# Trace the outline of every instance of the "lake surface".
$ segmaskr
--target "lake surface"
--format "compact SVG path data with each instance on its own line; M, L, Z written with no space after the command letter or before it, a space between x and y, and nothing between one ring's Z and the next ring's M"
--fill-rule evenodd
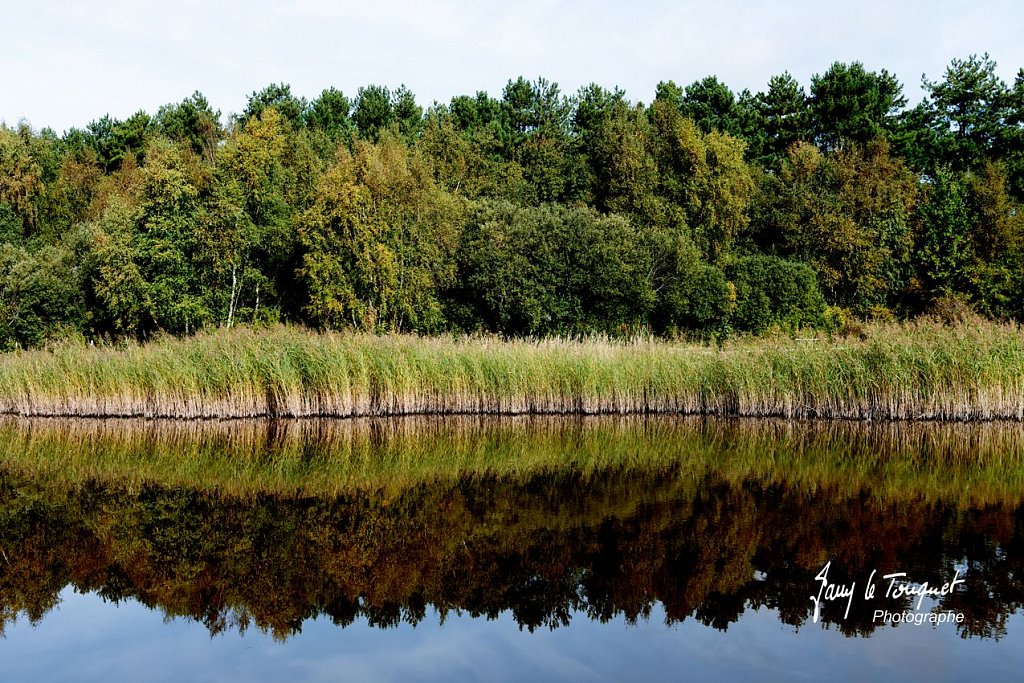
M1024 664L1024 427L1018 424L946 425L657 418L453 418L275 423L0 420L0 681L241 680L879 680L1019 680ZM919 598L923 583L938 591Z

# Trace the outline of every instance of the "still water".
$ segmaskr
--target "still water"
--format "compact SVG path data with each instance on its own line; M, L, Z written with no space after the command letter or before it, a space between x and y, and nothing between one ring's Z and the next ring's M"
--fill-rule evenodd
M442 418L318 423L203 423L0 421L0 681L255 680L882 680L1019 680L1024 666L1024 485L1024 433L1020 425L901 425L657 418L523 419ZM891 615L920 622L893 624Z

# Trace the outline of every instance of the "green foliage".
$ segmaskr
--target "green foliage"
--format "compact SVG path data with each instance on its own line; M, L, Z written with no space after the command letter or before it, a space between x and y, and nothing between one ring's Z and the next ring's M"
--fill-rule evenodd
M592 210L549 205L534 208L520 207L507 202L478 204L464 229L459 254L459 299L465 301L473 315L486 329L510 335L535 335L597 331L611 332L641 324L653 299L646 256L635 229L622 217L601 215Z
M825 324L825 301L819 289L814 271L807 264L784 260L770 256L751 256L738 259L730 270L735 290L736 305L731 318L734 329L758 333L777 327L787 330L794 330L804 327L816 327Z
M44 189L42 168L32 156L30 146L30 132L23 130L14 131L0 124L0 205L6 208L4 222L11 227L18 222L22 231L28 232L36 222L37 212L36 205L37 199ZM9 226L5 232L13 232Z
M663 224L663 202L657 197L658 177L657 161L653 153L653 130L644 108L631 106L621 91L610 92L595 84L582 89L578 95L573 124L580 156L584 159L586 193L590 204L600 211L624 214L641 224Z
M111 205L100 220L88 228L90 251L86 264L90 292L97 305L98 315L95 323L98 329L116 336L144 336L155 324L147 283L140 261L136 240L137 210L123 201Z
M353 107L352 103L341 91L334 88L330 88L323 91L319 97L311 103L305 114L305 123L310 130L322 132L333 145L331 151L337 147L338 143L350 144L354 133L354 124L351 118Z
M220 121L220 112L213 110L204 95L198 91L180 103L167 105L160 108L154 120L154 124L161 133L172 140L185 142L195 154L200 155L208 161L212 161L218 144L223 137Z
M309 106L305 98L293 96L289 85L281 83L279 84L270 84L262 90L254 92L250 95L246 109L241 117L243 121L261 117L264 111L269 108L273 108L286 120L293 126L301 126Z
M359 89L352 120L362 138L376 142L384 131L390 129L411 143L421 133L423 126L423 110L416 102L413 93L403 85L392 92L386 86L372 85Z
M925 81L926 99L909 110L893 75L839 62L810 80L809 91L788 73L773 77L762 92L736 92L712 75L681 88L670 80L659 84L650 105L629 100L623 90L591 84L569 97L546 78L509 80L500 94L459 95L424 112L407 87L361 87L352 99L331 87L310 102L282 82L252 93L242 114L225 122L201 93L123 121L107 116L59 137L52 130L0 125L0 240L9 270L63 273L72 293L53 290L58 307L46 307L35 293L49 291L56 276L7 280L5 345L36 345L65 332L97 339L191 333L204 327L288 321L327 327L426 332L487 329L514 335L634 330L721 338L732 331L819 323L810 313L764 313L784 274L801 293L811 291L799 262L811 268L824 299L846 318L908 316L934 309L936 300L956 300L987 316L1018 319L1024 314L1024 69L1009 88L987 55L954 60L939 81ZM761 267L766 256L790 265Z
M867 71L861 62L846 64L835 62L825 74L812 76L809 112L815 143L828 150L839 145L841 141L847 140L863 144L882 135L894 126L896 114L906 103L899 81L885 70L876 73Z
M1011 181L1006 165L999 163L988 163L977 173L972 175L969 184L969 204L972 215L972 240L976 261L974 265L973 280L978 292L977 305L983 312L1004 317L1020 317L1024 311L1024 299L1020 295L1024 281L1024 206L1012 196Z
M782 254L811 264L829 302L865 314L874 307L893 305L909 284L912 241L912 216L918 193L917 182L899 159L892 156L885 140L876 140L865 147L851 146L825 154L807 142L793 146L778 176L764 176L753 230L763 248L775 246Z
M735 300L735 291L722 270L703 261L699 250L689 237L678 232L665 231L655 236L652 251L656 256L657 267L653 272L657 303L651 317L655 330L669 335L684 331L692 335L713 334L726 334L729 330L729 319Z
M659 99L653 104L652 115L655 132L655 151L659 174L659 193L675 208L673 221L676 227L687 229L706 260L719 265L727 261L736 237L746 226L749 220L747 211L754 189L752 172L743 159L745 147L743 141L716 131L704 135L691 120L683 117L675 108Z
M675 106L683 116L692 120L705 134L716 130L734 135L740 135L736 97L726 85L713 76L708 76L702 80L696 81L682 90L671 81L658 84L655 97Z
M1024 265L1024 211L1010 195L1005 167L990 163L978 174L960 174L944 169L937 172L925 201L918 207L920 224L916 251L919 282L926 302L956 295L964 296L983 312L1000 316L1019 316L1021 311L1020 288Z
M124 121L113 119L108 115L88 125L85 132L84 142L95 151L102 166L109 172L119 169L131 157L132 163L144 161L143 152L152 128L152 119L144 111L139 111Z
M785 72L770 79L767 91L757 95L753 104L758 120L752 130L746 131L749 147L749 157L767 169L778 170L785 159L789 148L798 142L811 140L808 99L802 87L789 73Z
M557 84L540 77L534 83L520 77L515 81L509 81L504 90L501 105L501 126L498 130L505 157L514 166L508 173L521 176L518 195L508 197L524 203L532 204L565 200L571 192L570 141L568 131L572 105L561 93Z
M392 95L392 111L398 133L409 142L414 141L422 131L423 123L423 109L416 103L414 94L402 84Z
M70 250L60 246L46 246L33 253L10 244L1 244L0 249L0 350L37 346L49 339L60 337L82 326L85 313L79 264Z
M986 53L980 57L972 55L966 59L953 59L942 80L935 82L923 81L929 95L923 104L929 126L936 138L935 161L958 171L977 168L986 160L1000 157L1006 132L1005 123L1011 101L1010 92L1006 85L995 73L996 64Z
M970 214L967 202L967 190L962 179L948 171L940 170L928 192L927 200L919 206L921 228L918 237L917 253L918 275L927 298L933 299L958 291L962 291L968 286L970 265L975 257L970 237Z
M312 203L321 172L321 164L315 157L305 131L295 132L275 108L270 108L257 119L249 120L220 150L214 189L209 198L204 240L209 244L219 243L221 247L204 253L204 258L220 258L221 291L234 291L237 308L250 309L256 317L262 304L265 312L270 313L270 307L288 308L296 316L304 302L289 302L287 292L298 295L295 274L299 252L296 225L299 215ZM220 306L218 320L223 323L233 316L230 301Z
M354 326L361 329L395 331L437 331L444 322L438 293L453 283L458 205L448 194L436 186L422 156L407 147L400 139L385 133L379 144L359 143L354 156L343 154L320 182L317 200L302 218L301 239L305 251L300 271L311 297L305 311L315 323L330 327Z
M23 219L8 203L0 203L0 243L16 245L23 243Z

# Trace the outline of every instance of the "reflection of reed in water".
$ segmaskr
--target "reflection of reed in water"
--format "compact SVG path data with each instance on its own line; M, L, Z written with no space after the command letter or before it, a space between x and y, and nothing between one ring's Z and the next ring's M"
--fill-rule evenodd
M645 416L541 417L436 417L336 420L258 421L71 420L0 418L1 462L6 468L70 485L93 479L197 487L235 493L335 493L353 489L397 490L425 482L489 475L524 477L543 471L564 470L583 475L607 467L675 467L691 476L712 470L733 481L746 478L805 483L835 483L848 490L889 497L921 497L969 503L1019 500L1024 494L1024 427L1016 423L883 423L848 421L803 421Z

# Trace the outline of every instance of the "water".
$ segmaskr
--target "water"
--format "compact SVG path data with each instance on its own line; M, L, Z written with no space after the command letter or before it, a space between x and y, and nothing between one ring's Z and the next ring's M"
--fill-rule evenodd
M6 454L0 482L0 681L239 680L879 680L1018 680L1024 660L1020 607L1024 602L1024 489L1020 489L1019 425L904 426L697 420L448 420L402 423L269 426L264 423L75 423L10 421L0 426ZM913 587L959 581L946 596L886 598L886 573L905 572ZM812 596L826 595L817 577L829 561L828 582L854 586L853 597L828 602L815 622ZM875 612L953 615L960 623L884 625ZM873 570L875 596L864 596ZM164 453L179 453L178 467Z
M15 681L47 680L258 681L409 681L442 680L534 681L711 680L733 681L878 680L892 676L909 681L1019 680L1022 662L1020 648L1007 647L1006 641L962 640L951 630L922 628L890 629L881 637L851 639L825 629L795 629L781 625L771 610L752 611L724 633L691 621L666 628L659 608L649 619L629 627L620 618L604 624L584 618L574 619L572 628L522 632L508 614L491 621L467 617L450 619L441 627L434 617L417 626L401 625L385 631L366 626L365 621L342 630L322 618L305 624L301 633L282 644L259 632L211 637L201 625L180 618L166 623L159 614L132 601L115 608L93 595L81 595L67 589L62 603L40 628L18 623L2 645L4 679ZM1022 626L1016 617L1010 627Z

